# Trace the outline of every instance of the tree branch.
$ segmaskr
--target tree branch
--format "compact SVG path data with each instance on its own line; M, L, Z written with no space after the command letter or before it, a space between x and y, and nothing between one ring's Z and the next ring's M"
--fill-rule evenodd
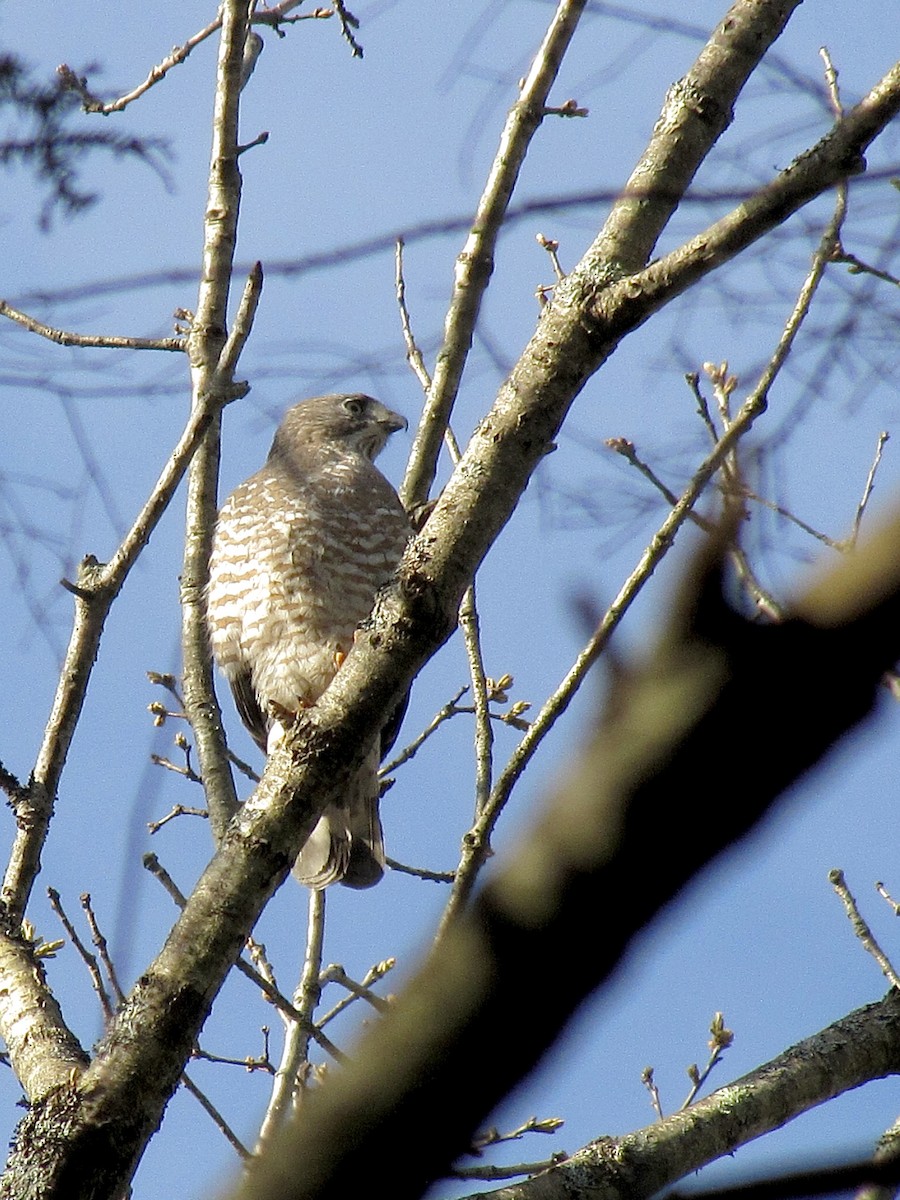
M436 471L441 443L452 412L483 297L493 270L494 254L503 220L531 141L544 116L547 97L585 5L585 0L561 0L525 80L521 84L519 98L509 112L494 161L467 240L457 260L452 296L445 323L444 341L439 351L423 414L415 437L400 495L408 512L427 502Z
M609 1200L643 1200L687 1175L780 1126L804 1112L870 1080L900 1073L900 999L892 992L882 1000L855 1011L753 1071L681 1111L623 1137L601 1137L537 1177L489 1193L490 1200L568 1200L575 1192Z

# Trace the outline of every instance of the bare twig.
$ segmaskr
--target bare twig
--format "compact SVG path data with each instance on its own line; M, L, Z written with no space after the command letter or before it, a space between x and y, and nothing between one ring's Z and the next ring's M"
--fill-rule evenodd
M359 28L360 21L346 8L344 0L332 0L332 7L340 23L341 34L350 47L352 55L361 59L363 55L363 49L354 35L354 31Z
M313 1028L312 1018L321 994L320 976L325 916L325 890L309 889L309 911L306 953L300 980L294 998L298 1019L294 1020L282 1014L285 1024L285 1039L280 1063L275 1073L272 1093L259 1131L256 1154L263 1149L282 1126L298 1100L308 1067L309 1043Z
M432 381L420 349L413 334L406 298L403 257L404 241L398 238L395 249L395 286L396 296L406 350L407 361L420 383L427 398Z
M843 871L839 869L832 869L827 877L843 903L855 934L863 946L875 959L892 987L900 989L900 979L886 954L882 951L871 930L859 911L855 900L846 883Z
M336 983L342 986L356 998L365 1000L380 1013L386 1012L389 1008L389 1003L381 997L371 991L369 986L357 982L350 978L340 964L330 964L320 973L319 980L320 988L329 983Z
M250 1159L251 1155L217 1109L205 1094L197 1086L185 1072L181 1077L181 1083L198 1101L238 1154L245 1161Z
M888 432L882 431L879 435L873 460L864 486L863 493L857 508L850 534L843 547L852 549L858 541L861 523L863 518L874 487L875 477L881 462L884 447L890 436Z
M11 306L5 300L0 300L0 315L5 316L32 332L63 346L109 348L137 350L184 351L186 347L186 339L182 337L155 339L125 336L79 334L58 329L47 325Z
M475 715L475 803L474 808L476 820L488 801L491 791L493 767L493 735L487 687L482 652L474 582L466 591L459 612L459 619L469 664Z
M264 1027L264 1051L262 1055L254 1057L248 1056L241 1059L213 1054L198 1047L193 1048L192 1059L207 1061L216 1064L237 1066L249 1072L261 1070L269 1074L275 1074L275 1068L269 1057L268 1048L268 1029Z
M408 468L399 493L408 511L426 502L434 479L441 442L452 412L483 297L491 275L497 239L530 142L541 123L549 92L584 7L584 0L561 0L525 79L520 86L518 99L509 112L495 157L467 239L457 261L452 297L445 323L444 341L437 357L433 380L410 456Z
M388 763L381 768L380 777L385 776L413 758L421 747L436 731L445 722L461 712L457 703L462 696L469 690L467 686L463 686L457 692L452 699L443 706L420 734L401 751Z
M887 890L885 886L882 882L878 881L875 885L876 890L891 907L895 916L900 916L900 905L893 898Z
M470 1153L475 1154L480 1154L488 1147L506 1142L520 1140L530 1133L536 1133L548 1135L555 1134L564 1124L563 1119L554 1117L550 1118L543 1118L531 1117L520 1126L510 1131L502 1132L495 1127L491 1127L478 1133L474 1139Z
M183 815L193 816L207 819L209 815L208 810L176 804L168 813L158 820L147 823L147 828L152 836L172 820ZM158 755L152 756L153 761L170 768L183 774L185 773L166 760L160 759Z
M656 1113L659 1120L663 1120L664 1118L659 1091L654 1079L654 1067L648 1066L641 1072L641 1081L648 1090L653 1108Z
M388 958L370 968L359 986L367 990L396 966L396 958ZM354 991L343 997L324 1015L318 1020L317 1025L320 1029L333 1020L359 997Z
M177 886L171 876L161 863L155 853L149 852L142 857L142 865L160 882L174 902L180 908L184 908L186 901L186 897Z
M831 256L831 261L837 263L843 263L848 265L850 274L866 274L898 287L900 287L900 279L890 273L865 262L853 254L847 252L839 240L835 246Z
M79 94L84 112L106 115L121 111L163 79L172 68L184 62L195 47L207 39L221 27L221 13L215 20L172 51L167 57L151 69L146 79L131 91L112 101L103 102L88 89L86 80L81 78L64 63L56 71L64 86Z
M93 908L90 894L85 892L79 898L88 923L91 934L92 942L97 949L102 964L104 968L117 1004L121 1004L125 997L123 990L120 985L108 948L107 940L100 930Z
M91 978L92 985L98 997L106 1022L110 1020L114 1014L114 1007L106 990L96 957L84 945L64 910L59 893L55 888L47 887L47 893L51 906L65 929L67 935L87 968Z
M390 869L428 881L446 883L452 883L455 878L455 871L438 872L422 868L415 868L388 857L386 863Z
M725 1027L723 1014L717 1011L710 1026L711 1037L709 1043L710 1055L704 1068L701 1072L695 1064L688 1068L688 1075L692 1084L691 1089L681 1106L682 1112L691 1105L713 1069L722 1061L723 1051L731 1046L734 1040L734 1033Z

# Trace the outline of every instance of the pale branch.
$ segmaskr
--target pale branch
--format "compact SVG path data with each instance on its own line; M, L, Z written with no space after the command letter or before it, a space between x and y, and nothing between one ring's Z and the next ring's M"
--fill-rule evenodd
M474 704L475 728L474 746L475 758L475 799L474 812L476 820L488 802L491 791L493 768L493 733L491 725L491 716L482 651L474 581L465 592L459 612L459 620L470 669L472 695Z
M152 68L144 81L129 92L112 101L103 102L88 89L86 80L80 77L65 63L56 70L63 85L78 94L85 112L105 115L121 111L163 79L172 68L184 62L195 47L211 36L222 26L221 13L216 19L175 49L164 59Z
M574 1193L601 1197L605 1200L643 1200L706 1165L782 1125L797 1116L869 1080L900 1072L900 1000L890 993L883 1000L859 1009L700 1101L653 1124L622 1137L600 1137L539 1177L489 1193L490 1200L566 1200ZM802 1187L795 1192L772 1191L771 1200L780 1196L813 1194ZM836 1182L825 1190L836 1193L843 1190ZM692 1194L705 1198L709 1194L703 1190ZM740 1189L731 1194L738 1200Z
M766 51L779 36L800 0L772 0L762 6L746 0L735 0L686 75L669 89L650 141L587 255L595 271L605 282L640 271L649 260L658 239L708 152L732 121L734 101Z
M313 1028L313 1016L321 995L320 975L325 925L325 890L309 889L308 894L308 918L306 951L300 979L293 998L300 1019L296 1020L284 1016L285 1035L281 1059L274 1077L272 1091L260 1129L254 1153L260 1154L283 1125L302 1094L305 1073L309 1064L309 1044Z
M541 123L549 93L585 5L585 0L560 0L526 78L520 82L518 98L508 114L499 145L465 243L457 259L451 299L445 321L444 338L438 354L422 417L416 433L400 495L407 510L414 509L427 501L435 475L440 448L458 392L484 293L490 280L499 233L531 141Z
M204 227L203 263L197 304L189 335L193 407L200 406L208 390L230 384L238 356L246 340L259 298L263 274L257 262L248 277L231 334L225 334L241 192L241 177L239 167L238 120L243 54L253 5L252 0L232 0L222 8L223 22L219 48L211 156ZM215 693L206 626L204 597L217 503L221 421L212 423L190 470L186 511L185 547L181 578L183 678L185 707L194 735L214 839L219 841L239 805L227 752L221 712Z
M89 1062L89 1057L66 1025L58 1004L47 983L36 945L19 928L4 921L0 941L0 1024L9 1060L29 1102L34 1103L59 1090L71 1086Z
M175 804L164 816L157 820L147 823L148 832L153 835L174 819L185 815L208 819L209 815L208 810L179 804ZM158 764L169 768L200 783L199 777L189 774L185 768L179 769L168 761L153 754L152 760Z
M245 1161L250 1159L251 1155L221 1114L205 1094L192 1080L187 1074L183 1072L180 1082L198 1101L240 1157Z
M900 989L900 979L895 969L875 938L868 924L863 918L846 882L843 871L833 868L829 873L829 881L840 898L853 928L854 933L868 953L875 959L892 988Z
M853 521L851 532L847 541L847 545L850 549L855 546L858 540L862 521L874 488L875 478L881 462L884 448L890 437L888 432L882 431L878 437L875 453L867 476L862 494Z
M432 381L420 349L413 334L406 298L403 258L404 243L401 237L396 243L395 252L395 291L404 339L407 361L419 381L426 396L431 388Z
M182 337L155 339L127 336L97 335L80 334L58 329L47 325L13 307L4 300L0 300L0 315L4 316L32 332L64 346L110 348L134 350L184 351L186 347L186 339Z

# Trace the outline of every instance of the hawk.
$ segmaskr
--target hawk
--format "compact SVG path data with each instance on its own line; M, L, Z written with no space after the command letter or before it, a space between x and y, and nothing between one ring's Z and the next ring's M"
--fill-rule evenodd
M317 702L352 646L355 630L371 613L376 593L394 573L412 530L396 491L373 463L392 433L407 427L406 419L365 394L340 394L308 399L288 409L278 429L265 465L229 495L216 520L206 603L207 620L213 654L230 685L238 712L255 741L265 751L272 724ZM355 888L371 887L382 877L385 859L378 807L378 767L386 737L381 734L341 798L327 807L294 864L294 875L312 889L338 881Z

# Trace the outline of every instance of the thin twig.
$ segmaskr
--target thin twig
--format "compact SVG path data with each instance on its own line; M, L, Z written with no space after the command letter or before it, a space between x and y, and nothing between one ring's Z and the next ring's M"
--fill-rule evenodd
M403 256L404 244L402 238L397 240L395 250L395 286L396 296L406 350L407 361L422 386L423 391L427 397L432 381L420 349L413 334L406 298Z
M561 0L506 120L500 143L466 241L457 261L453 289L445 324L443 343L438 353L433 378L400 493L407 510L413 510L426 502L435 476L441 441L448 425L472 341L482 299L490 279L498 236L530 142L542 122L548 95L585 5L585 0Z
M89 90L85 80L81 78L64 63L57 70L63 85L78 94L85 112L105 115L121 111L163 79L172 68L184 62L195 47L207 39L221 27L221 13L215 20L172 51L167 57L151 69L146 79L131 91L112 101L103 102Z
M47 893L51 906L62 924L71 942L87 968L91 978L93 988L97 994L106 1022L111 1021L115 1010L104 984L97 959L84 945L64 910L59 893L55 888L47 887Z
M875 477L881 462L884 447L890 436L888 432L882 431L879 435L874 456L855 515L851 532L846 543L847 549L855 547L859 536L861 523L863 518L874 487Z
M156 339L124 336L80 334L55 328L47 325L11 306L5 300L0 300L0 315L5 316L30 331L63 346L110 348L134 350L185 351L187 340L183 337L175 337Z
M891 907L895 916L900 916L900 905L893 898L887 890L883 882L878 881L875 885L876 890Z
M93 944L96 948L110 984L111 989L118 1005L125 1000L125 994L119 983L116 972L109 953L107 940L101 931L92 906L92 902L90 894L86 892L81 894L80 901L88 923Z
M283 1125L297 1101L309 1063L308 1054L313 1015L321 994L320 976L325 916L325 890L309 889L309 911L306 953L299 983L294 996L298 1019L293 1020L282 1015L285 1023L285 1038L280 1063L275 1073L271 1096L258 1135L256 1153L260 1153Z
M155 853L149 852L142 857L142 864L162 885L178 907L183 909L188 900L175 883L171 876L161 863Z
M831 262L848 264L850 274L866 274L900 288L900 279L890 273L865 262L853 254L847 252L839 241L835 246L831 256Z
M414 757L423 744L432 736L441 725L462 711L457 706L458 700L469 690L467 686L463 686L457 692L454 697L443 706L420 734L402 750L388 763L381 768L380 777L384 777Z
M208 819L209 815L208 810L176 804L168 813L158 820L146 824L151 835L155 834L170 821L182 815L188 815ZM154 754L153 761L177 771L179 769Z
M692 1084L691 1089L681 1106L681 1111L686 1110L691 1105L712 1071L723 1060L723 1052L734 1043L734 1033L725 1026L723 1013L716 1012L710 1026L711 1037L709 1042L710 1056L701 1072L694 1063L687 1071Z
M642 1072L641 1077L641 1081L647 1089L650 1096L651 1103L659 1121L664 1119L659 1091L654 1079L654 1067L648 1066Z
M246 1161L252 1157L250 1153L206 1095L197 1086L185 1072L181 1074L181 1084L195 1097L241 1158Z
M846 883L842 869L832 869L827 877L843 903L855 934L865 948L876 960L892 987L900 989L900 979L887 956L880 948L870 928L860 913L855 900Z
M267 1030L264 1029L265 1041L264 1055L255 1057L248 1056L242 1059L213 1054L198 1047L193 1048L192 1059L207 1061L216 1064L238 1066L249 1072L260 1070L273 1075L276 1070L268 1055L268 1043Z
M380 1013L386 1013L390 1006L386 1000L371 991L369 987L355 981L347 975L343 967L339 964L330 964L319 974L319 982L320 988L329 983L336 983L343 987L355 997L366 1001Z
M531 1117L521 1125L514 1129L506 1132L501 1132L494 1126L479 1132L473 1140L469 1153L480 1154L488 1147L512 1141L520 1140L530 1133L537 1133L545 1135L554 1135L564 1124L564 1120L556 1117L546 1118Z
M459 620L469 665L475 713L475 734L474 741L475 763L475 801L474 809L476 821L489 799L492 785L493 763L493 735L487 685L482 653L475 587L473 582L466 590L459 611Z
M385 976L396 964L396 958L388 958L370 968L359 986L366 990ZM341 1013L359 997L356 992L352 992L343 997L323 1016L317 1022L317 1027L321 1029Z
M428 881L444 883L452 883L455 879L456 875L455 871L438 872L423 868L412 867L389 857L385 860L388 867L392 870Z

